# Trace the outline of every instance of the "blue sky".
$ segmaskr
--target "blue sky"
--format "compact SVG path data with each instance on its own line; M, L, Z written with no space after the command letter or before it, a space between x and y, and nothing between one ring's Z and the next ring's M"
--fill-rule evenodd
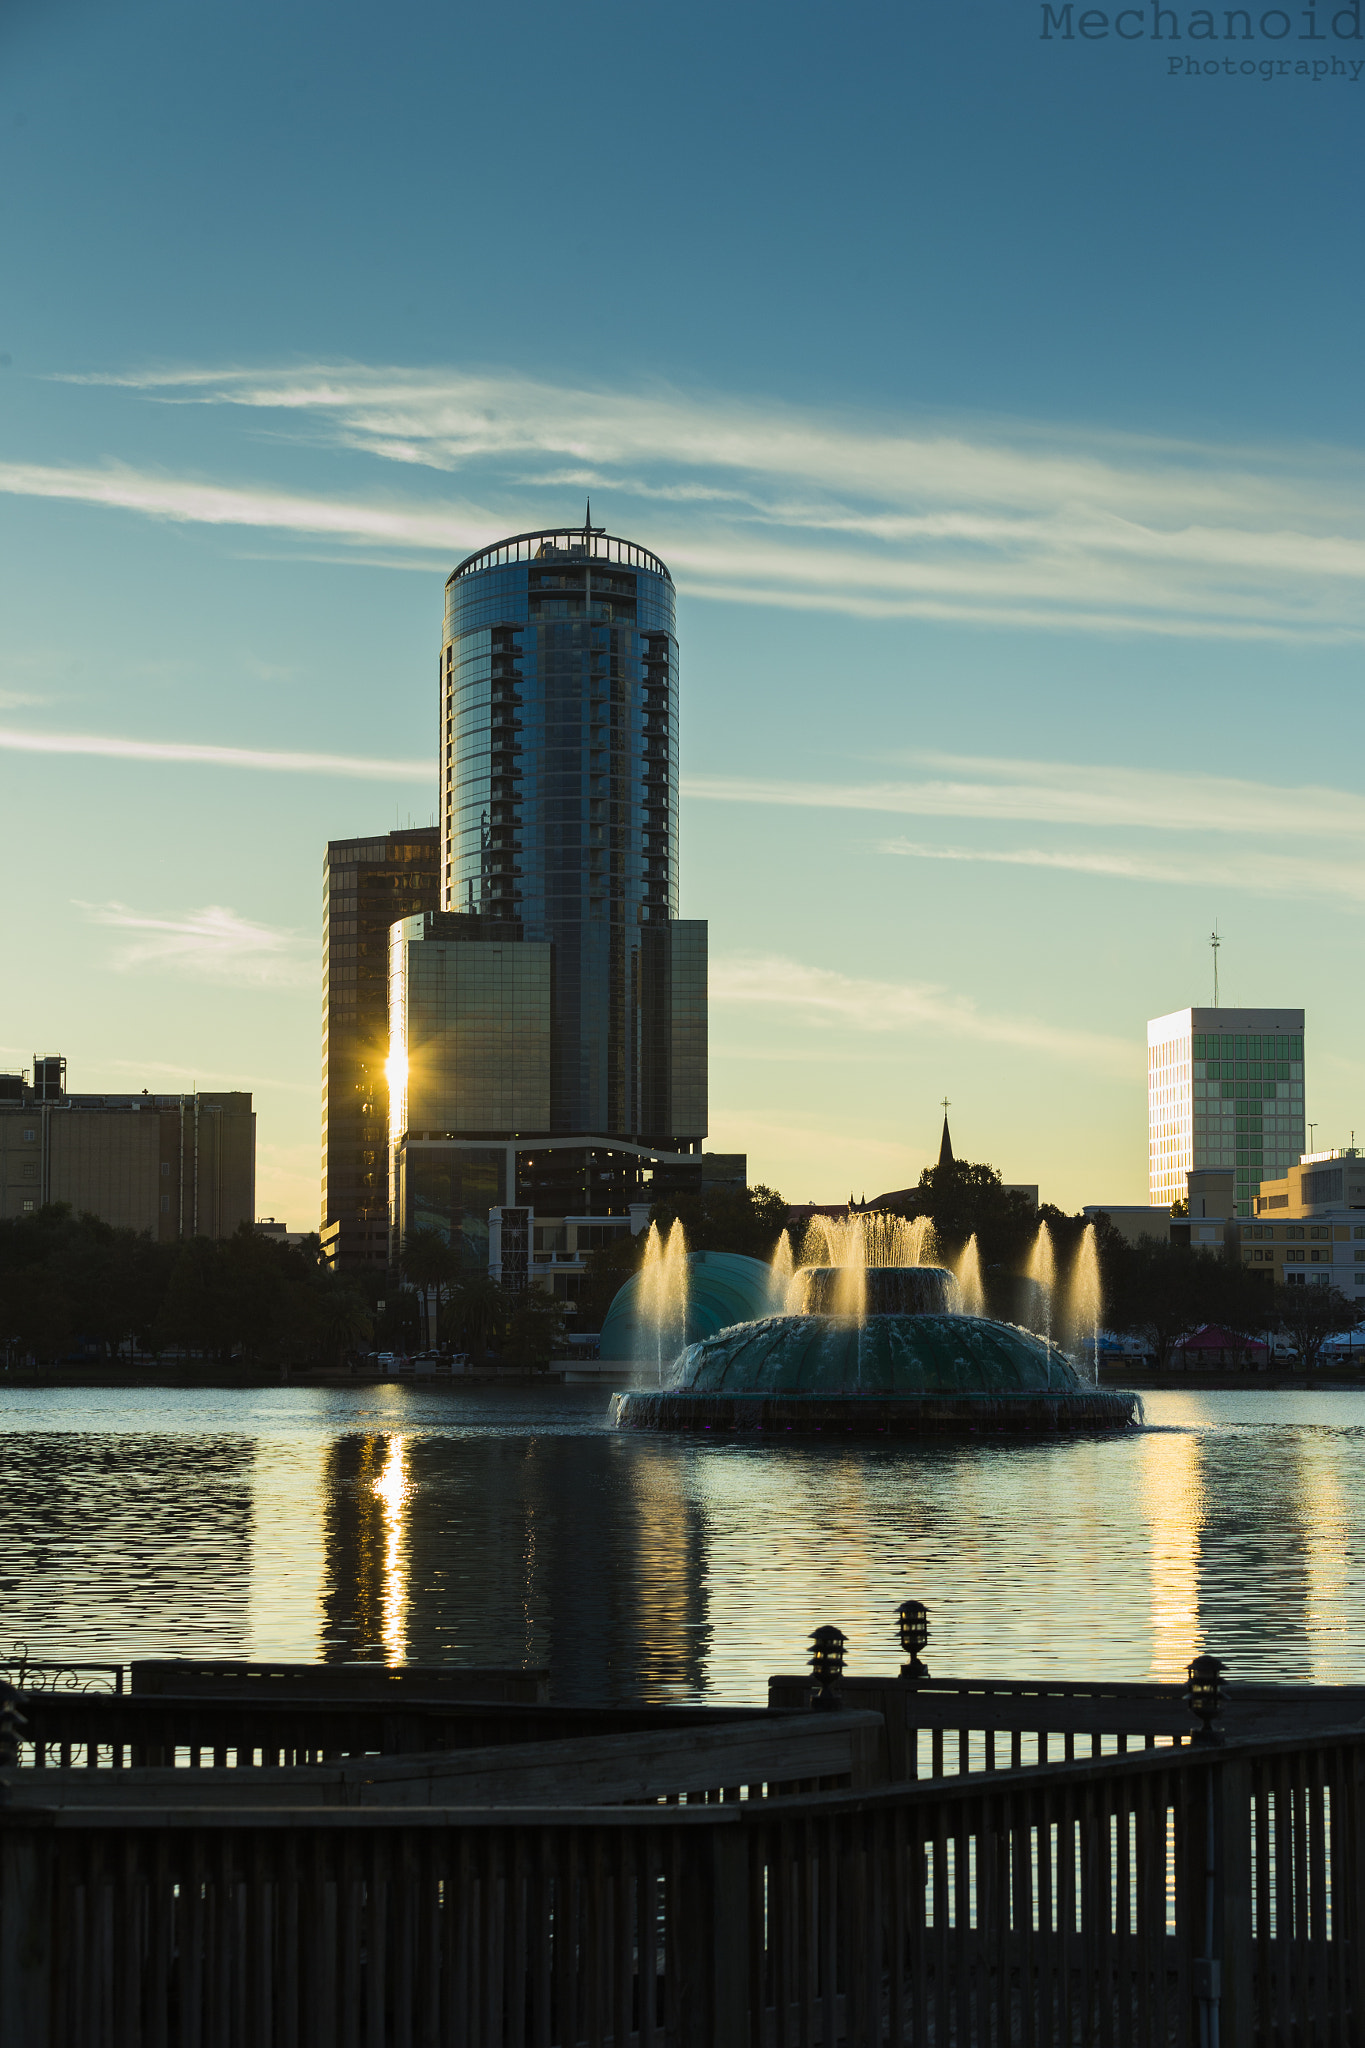
M260 1206L300 1226L317 1219L319 869L324 839L431 816L442 578L487 538L582 511L663 553L679 584L684 686L683 908L712 926L712 1139L797 1200L905 1185L937 1145L936 1100L950 1096L958 1147L1063 1202L1145 1200L1144 1020L1209 994L1207 932L1220 921L1225 1002L1304 1004L1319 1144L1365 1130L1359 1034L1364 759L1356 707L1365 614L1358 187L1365 66L1350 14L1250 17L1253 38L1150 40L1151 6L1101 36L1041 39L1041 6L513 10L11 5L0 12L0 827L7 879L0 1061L65 1050L74 1087L252 1086L260 1108Z

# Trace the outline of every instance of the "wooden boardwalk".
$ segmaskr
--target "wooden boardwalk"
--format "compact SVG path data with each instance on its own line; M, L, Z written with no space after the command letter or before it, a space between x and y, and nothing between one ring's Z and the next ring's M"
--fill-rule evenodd
M0 2038L7 2048L640 2048L1181 2048L1361 2044L1365 1890L1360 1861L1365 1697L1352 1690L1264 1688L1232 1695L1225 1747L1194 1746L1172 1688L907 1684L845 1681L845 1712L766 1711L568 1710L522 1704L144 1695L27 1703L45 1753L0 1774ZM514 1732L485 1739L491 1713Z

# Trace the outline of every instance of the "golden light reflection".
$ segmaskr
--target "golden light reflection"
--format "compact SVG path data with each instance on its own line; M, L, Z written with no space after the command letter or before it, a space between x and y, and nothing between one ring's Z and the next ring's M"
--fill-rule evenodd
M252 1482L252 1527L253 1569L251 1575L247 1654L253 1658L318 1657L324 1630L323 1603L326 1532L324 1522L326 1444L322 1437L274 1436L262 1432L254 1447Z
M1300 1491L1307 1571L1307 1608L1306 1621L1311 1681L1320 1685L1346 1682L1353 1673L1347 1609L1349 1591L1347 1503L1338 1466L1328 1461L1340 1455L1336 1445L1327 1450L1320 1441L1301 1444Z
M1199 1578L1201 1535L1206 1515L1198 1432L1189 1429L1145 1432L1138 1445L1141 1464L1140 1502L1148 1523L1151 1588L1151 1676L1159 1681L1182 1677L1191 1658L1203 1648L1199 1610Z
M406 1508L411 1492L406 1466L405 1440L400 1434L389 1440L384 1466L371 1488L379 1501L384 1524L385 1548L380 1609L380 1635L387 1663L397 1664L406 1661L408 1602L408 1578L405 1561L405 1541Z

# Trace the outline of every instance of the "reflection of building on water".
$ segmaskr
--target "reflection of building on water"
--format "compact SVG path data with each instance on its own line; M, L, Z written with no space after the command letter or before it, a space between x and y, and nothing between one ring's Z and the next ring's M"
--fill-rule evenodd
M1316 1434L1301 1440L1305 1524L1310 1668L1305 1675L1320 1684L1350 1682L1355 1670L1348 1603L1350 1599L1349 1510L1335 1447Z
M336 1438L327 1447L325 1470L326 1491L323 1660L336 1663L359 1657L381 1657L386 1609L386 1565L401 1553L401 1529L394 1529L403 1506L394 1509L378 1490L388 1462L390 1437L379 1434Z
M1139 1441L1139 1455L1144 1466L1142 1496L1149 1525L1151 1585L1151 1676L1159 1681L1175 1678L1204 1645L1200 1637L1199 1604L1199 1542L1203 1508L1198 1436L1192 1431L1144 1435Z
M550 1665L555 1696L567 1702L692 1696L703 1686L707 1644L703 1514L677 1456L604 1438L424 1437L392 1432L335 1440L326 1451L325 1658L491 1665Z
M1274 1675L1282 1679L1329 1682L1345 1670L1332 1648L1345 1634L1348 1584L1345 1508L1340 1482L1315 1434L1263 1429L1241 1433L1232 1452L1223 1433L1191 1429L1153 1434L1143 1440L1152 1571L1152 1675L1171 1679L1201 1650L1222 1656L1234 1677L1250 1683L1267 1678L1266 1645L1274 1645Z

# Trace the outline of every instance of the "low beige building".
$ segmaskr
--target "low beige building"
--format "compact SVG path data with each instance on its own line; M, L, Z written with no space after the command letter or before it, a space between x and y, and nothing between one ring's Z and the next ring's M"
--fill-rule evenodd
M1354 1147L1317 1154L1306 1154L1279 1180L1261 1182L1254 1204L1255 1221L1243 1226L1243 1262L1266 1270L1275 1281L1287 1284L1331 1284L1365 1311L1365 1158Z
M63 1061L35 1062L36 1087L23 1075L0 1075L0 1219L17 1219L58 1202L165 1243L195 1236L224 1237L255 1217L255 1117L250 1093L232 1091L171 1096L68 1094Z

